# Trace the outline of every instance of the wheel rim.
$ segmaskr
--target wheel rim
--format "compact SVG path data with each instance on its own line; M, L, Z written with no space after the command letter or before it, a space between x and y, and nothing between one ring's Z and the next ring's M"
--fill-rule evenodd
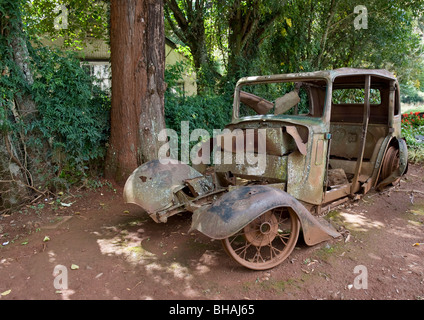
M293 250L296 244L298 238L300 227L299 221L295 213L291 209L285 208L277 208L266 212L231 237L222 240L224 247L229 255L238 263L248 268L255 270L263 270L275 267L287 258Z
M386 153L386 154L383 160L381 172L380 176L380 180L383 180L390 176L390 174L396 170L399 166L400 160L399 151L396 147L392 146L390 146Z

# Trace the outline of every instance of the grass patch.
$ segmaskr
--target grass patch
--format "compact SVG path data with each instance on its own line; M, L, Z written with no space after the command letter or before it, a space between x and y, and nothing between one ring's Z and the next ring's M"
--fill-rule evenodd
M409 209L406 213L406 218L410 224L414 225L415 226L420 226L424 225L424 205L422 204L414 204L411 209Z
M318 260L328 262L330 258L336 254L338 254L343 250L343 246L344 242L337 242L330 245L331 244L326 244L320 248L320 249L315 252L315 255Z
M401 107L401 111L402 113L406 113L413 112L413 113L418 112L424 112L424 103L420 102L418 103L402 103Z
M262 282L260 284L264 289L276 291L274 292L279 293L283 293L289 287L294 287L298 289L300 289L301 288L299 284L298 285L298 280L294 279L282 280L278 280L270 279L270 280Z

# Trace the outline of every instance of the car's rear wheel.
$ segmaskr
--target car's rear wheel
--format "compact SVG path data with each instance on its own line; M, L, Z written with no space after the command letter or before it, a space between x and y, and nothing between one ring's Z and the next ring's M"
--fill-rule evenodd
M398 148L394 146L390 146L387 150L385 155L383 161L380 174L380 179L378 180L382 181L391 175L394 171L398 169L400 165L400 155L399 150ZM394 184L398 182L400 178L399 178L392 182L392 184Z

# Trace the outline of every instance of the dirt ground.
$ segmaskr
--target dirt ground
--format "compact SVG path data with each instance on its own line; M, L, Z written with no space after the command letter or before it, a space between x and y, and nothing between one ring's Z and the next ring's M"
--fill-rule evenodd
M382 193L371 192L358 201L339 207L326 215L344 236L309 248L300 237L294 252L280 265L268 271L252 271L239 266L225 253L220 241L214 241L197 232L188 234L191 220L189 213L171 217L166 224L156 224L137 206L122 203L122 189L106 184L94 190L75 190L55 198L44 199L11 214L0 216L0 300L35 299L61 300L103 299L206 300L273 300L288 299L309 300L314 299L343 300L358 299L373 300L424 300L424 166L410 165L408 173L397 186L385 189Z

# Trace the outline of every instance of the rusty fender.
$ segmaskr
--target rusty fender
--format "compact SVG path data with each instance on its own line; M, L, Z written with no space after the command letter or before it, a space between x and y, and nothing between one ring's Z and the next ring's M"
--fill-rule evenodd
M153 214L159 211L172 207L175 203L174 193L175 189L183 187L185 179L192 179L203 176L199 172L187 165L181 162L175 163L162 164L160 160L152 160L142 165L133 171L127 180L124 189L123 195L125 203L133 203L138 205L144 209L154 218Z
M323 241L341 236L333 227L324 221L320 221L315 217L296 199L284 191L265 185L256 185L254 186L244 186L227 193L210 205L202 207L194 211L192 218L192 223L191 230L197 230L213 239L224 239L236 233L256 218L269 210L279 207L286 207L293 211L300 220L303 232L304 240L307 245L314 245Z

